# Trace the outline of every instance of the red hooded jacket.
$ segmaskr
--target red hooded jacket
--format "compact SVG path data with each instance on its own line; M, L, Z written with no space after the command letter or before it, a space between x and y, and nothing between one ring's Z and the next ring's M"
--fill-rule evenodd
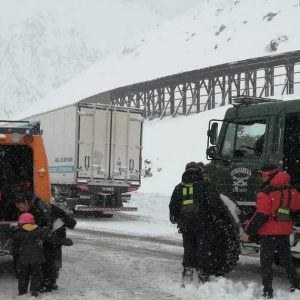
M266 222L257 230L258 234L262 236L269 235L290 235L293 230L293 224L291 220L284 222L279 222L275 220L276 211L280 207L281 191L277 190L268 193L260 191L257 196L256 208L256 212L264 214L269 216ZM285 172L279 172L270 180L269 186L278 187L282 187L287 186L290 182L290 175ZM291 195L291 200L289 209L292 211L300 210L300 194L295 188L291 187L290 191ZM283 207L287 207L288 203L289 195L288 189L283 189Z

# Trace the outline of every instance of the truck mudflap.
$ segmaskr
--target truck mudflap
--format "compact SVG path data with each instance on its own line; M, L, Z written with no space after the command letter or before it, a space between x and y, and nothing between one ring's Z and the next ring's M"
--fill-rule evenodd
M76 205L75 207L75 211L82 212L104 212L102 213L109 212L126 211L136 211L138 210L137 207L117 207L113 208L105 207L106 208L98 207L93 207L82 205Z

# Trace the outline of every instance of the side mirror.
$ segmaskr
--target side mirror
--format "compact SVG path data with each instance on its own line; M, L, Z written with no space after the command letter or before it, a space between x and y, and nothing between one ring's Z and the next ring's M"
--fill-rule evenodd
M217 147L215 146L211 146L207 149L206 153L208 157L212 159L216 157L217 153Z
M210 144L215 145L216 145L217 138L218 134L218 124L219 123L215 122L213 123L212 123L211 127L208 131L207 134L209 138Z

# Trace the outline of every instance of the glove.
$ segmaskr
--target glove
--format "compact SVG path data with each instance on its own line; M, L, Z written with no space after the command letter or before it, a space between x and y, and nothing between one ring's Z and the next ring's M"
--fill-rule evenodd
M177 223L175 217L174 216L170 216L170 221L172 224L176 224Z

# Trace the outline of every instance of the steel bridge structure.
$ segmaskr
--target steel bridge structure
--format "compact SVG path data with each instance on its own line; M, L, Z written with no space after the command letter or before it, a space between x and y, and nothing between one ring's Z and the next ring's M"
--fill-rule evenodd
M166 116L188 115L192 113L196 113L232 103L234 97L244 96L255 97L270 97L275 96L278 98L286 94L293 94L297 88L300 92L300 50L298 51L288 52L281 54L262 57L233 62L181 73L118 88L88 98L81 101L101 102L114 105L128 107L134 107L144 110L144 114L148 119L159 117L161 119Z

